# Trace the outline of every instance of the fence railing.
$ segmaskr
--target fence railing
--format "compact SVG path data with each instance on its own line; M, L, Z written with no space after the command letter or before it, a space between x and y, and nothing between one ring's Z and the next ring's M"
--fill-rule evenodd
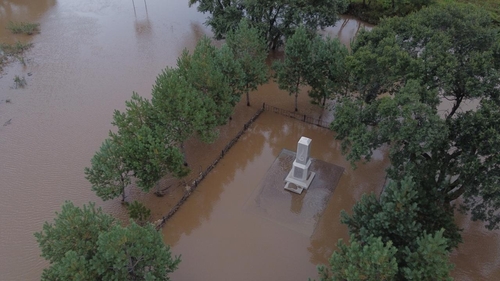
M310 124L329 129L330 127L330 123L325 121L308 116L304 114L299 113L286 110L269 105L263 103L262 109L266 111L270 111L288 117Z
M243 127L238 133L224 148L216 159L208 166L206 170L202 172L190 183L185 186L186 190L183 196L173 208L164 216L160 219L155 222L156 228L158 230L162 228L165 224L177 211L180 207L187 199L198 186L203 179L209 174L222 158L226 155L229 150L237 141L249 127L260 115L264 111L264 107L259 109L253 117L243 125Z

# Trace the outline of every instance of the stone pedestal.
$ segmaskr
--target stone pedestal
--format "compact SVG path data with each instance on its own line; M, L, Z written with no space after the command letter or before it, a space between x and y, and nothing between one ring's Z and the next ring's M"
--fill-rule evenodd
M293 163L292 169L290 171L285 180L286 182L284 189L300 194L301 194L303 190L308 188L312 181L315 175L315 172L309 172L309 168L311 164L311 159L309 158L310 148L310 144L312 140L306 137L301 137L298 143L296 157Z

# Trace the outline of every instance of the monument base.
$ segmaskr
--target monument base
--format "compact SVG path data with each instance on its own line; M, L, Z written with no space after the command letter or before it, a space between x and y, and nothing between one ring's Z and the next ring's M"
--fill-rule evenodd
M299 180L293 177L293 169L292 169L287 176L285 180L286 182L284 189L298 194L301 194L303 190L308 188L310 185L315 176L315 172L310 172L308 175L307 179L305 181Z

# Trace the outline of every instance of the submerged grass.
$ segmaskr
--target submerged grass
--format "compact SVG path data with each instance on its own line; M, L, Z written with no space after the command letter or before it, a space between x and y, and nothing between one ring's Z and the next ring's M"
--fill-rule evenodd
M21 77L17 75L15 75L14 80L13 78L15 85L16 90L18 88L25 88L23 87L27 85L27 83L24 76L22 77Z
M7 26L7 29L11 31L14 34L24 34L31 35L35 33L39 33L39 28L40 24L39 23L19 22L14 22L10 21Z
M12 44L0 43L0 54L2 54L8 56L12 56L19 55L23 53L32 47L34 45L31 43L25 43L18 41L14 44Z
M30 49L33 45L32 43L25 43L18 41L14 44L12 44L0 43L0 71L4 70L3 69L3 66L9 62L12 61L12 58L16 58L24 65L25 65L25 61L23 56L24 52Z

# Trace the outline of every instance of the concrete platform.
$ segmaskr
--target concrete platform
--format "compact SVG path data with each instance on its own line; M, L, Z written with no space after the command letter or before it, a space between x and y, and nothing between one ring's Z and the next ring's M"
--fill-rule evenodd
M310 187L301 194L297 194L284 190L285 183L285 179L292 167L293 162L295 158L295 152L289 150L283 149L271 166L251 197L247 202L244 209L247 211L277 223L283 226L307 236L311 236L321 215L336 187L344 170L342 167L313 158L309 172L314 172L315 176L311 183ZM288 186L293 189L293 183Z

